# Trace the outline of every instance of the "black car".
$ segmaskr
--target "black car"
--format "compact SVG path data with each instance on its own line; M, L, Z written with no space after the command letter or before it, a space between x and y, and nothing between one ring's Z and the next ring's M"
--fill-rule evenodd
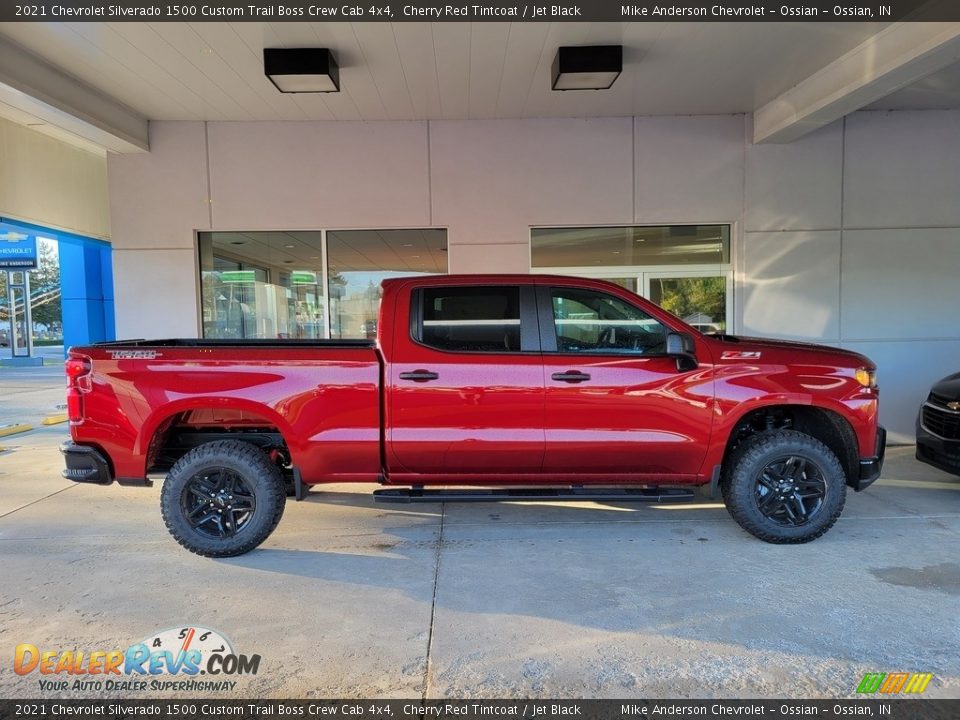
M943 379L934 385L927 399L921 407L917 422L917 459L947 472L960 475L960 371Z

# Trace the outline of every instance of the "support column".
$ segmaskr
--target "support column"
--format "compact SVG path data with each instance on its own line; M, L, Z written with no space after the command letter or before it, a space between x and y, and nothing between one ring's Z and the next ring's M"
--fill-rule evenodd
M59 242L62 317L65 350L71 346L114 339L114 314L112 264L112 250L109 244L89 239L60 237Z

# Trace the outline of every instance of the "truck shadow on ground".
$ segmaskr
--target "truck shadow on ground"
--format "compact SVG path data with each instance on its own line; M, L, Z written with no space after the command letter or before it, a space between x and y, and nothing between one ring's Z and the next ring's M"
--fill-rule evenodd
M219 562L258 573L275 573L318 581L318 588L370 588L398 592L429 607L435 600L437 613L468 614L509 628L547 621L544 631L622 633L670 638L675 642L719 643L752 652L782 653L886 667L917 665L916 642L923 646L923 665L932 672L960 675L955 632L929 634L929 617L902 611L923 602L938 618L954 600L960 565L936 553L923 562L936 565L941 583L917 569L922 582L905 582L915 576L894 570L904 564L898 541L871 522L842 523L815 543L797 546L768 545L748 536L733 523L721 505L673 514L627 503L585 508L574 505L471 504L445 508L442 536L439 506L379 504L365 494L325 492L308 495L308 503L356 508L365 518L362 531L344 525L317 533L299 528L277 535L251 554ZM897 641L881 640L875 628L897 626ZM869 562L864 562L864 548L872 550ZM269 547L280 542L296 549Z

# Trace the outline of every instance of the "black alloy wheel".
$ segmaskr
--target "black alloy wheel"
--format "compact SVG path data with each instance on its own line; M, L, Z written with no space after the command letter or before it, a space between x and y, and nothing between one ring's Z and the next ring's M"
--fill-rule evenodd
M721 476L720 486L728 511L744 530L769 543L790 544L810 542L827 532L839 517L845 504L847 475L836 454L817 438L791 429L779 429L753 435L740 442L725 461Z
M181 497L181 509L191 527L200 534L212 538L230 538L243 531L248 525L256 508L256 499L252 489L240 474L223 467L205 469L191 477L185 485Z
M183 455L170 470L161 490L161 509L164 521L171 535L184 547L194 553L209 557L235 557L256 548L272 533L281 518L286 501L285 482L281 470L265 451L251 443L235 440L216 440L199 445Z
M766 465L757 477L756 492L757 507L764 516L782 525L799 526L808 523L823 509L826 492L826 483L822 472L816 464L802 457L791 455L773 461Z

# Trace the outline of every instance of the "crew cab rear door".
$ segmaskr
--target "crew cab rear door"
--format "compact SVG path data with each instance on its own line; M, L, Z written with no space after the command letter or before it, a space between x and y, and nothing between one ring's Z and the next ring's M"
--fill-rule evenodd
M470 474L506 476L540 472L544 451L544 381L538 334L539 330L533 285L485 283L413 286L398 296L391 359L387 366L387 437L390 477L405 473L454 476L466 479Z
M587 483L591 474L596 481L686 478L698 472L706 453L712 422L712 383L707 368L681 367L676 357L665 355L668 327L643 308L643 301L635 296L621 297L597 288L551 285L547 278L537 288L546 390L544 473L578 473Z

